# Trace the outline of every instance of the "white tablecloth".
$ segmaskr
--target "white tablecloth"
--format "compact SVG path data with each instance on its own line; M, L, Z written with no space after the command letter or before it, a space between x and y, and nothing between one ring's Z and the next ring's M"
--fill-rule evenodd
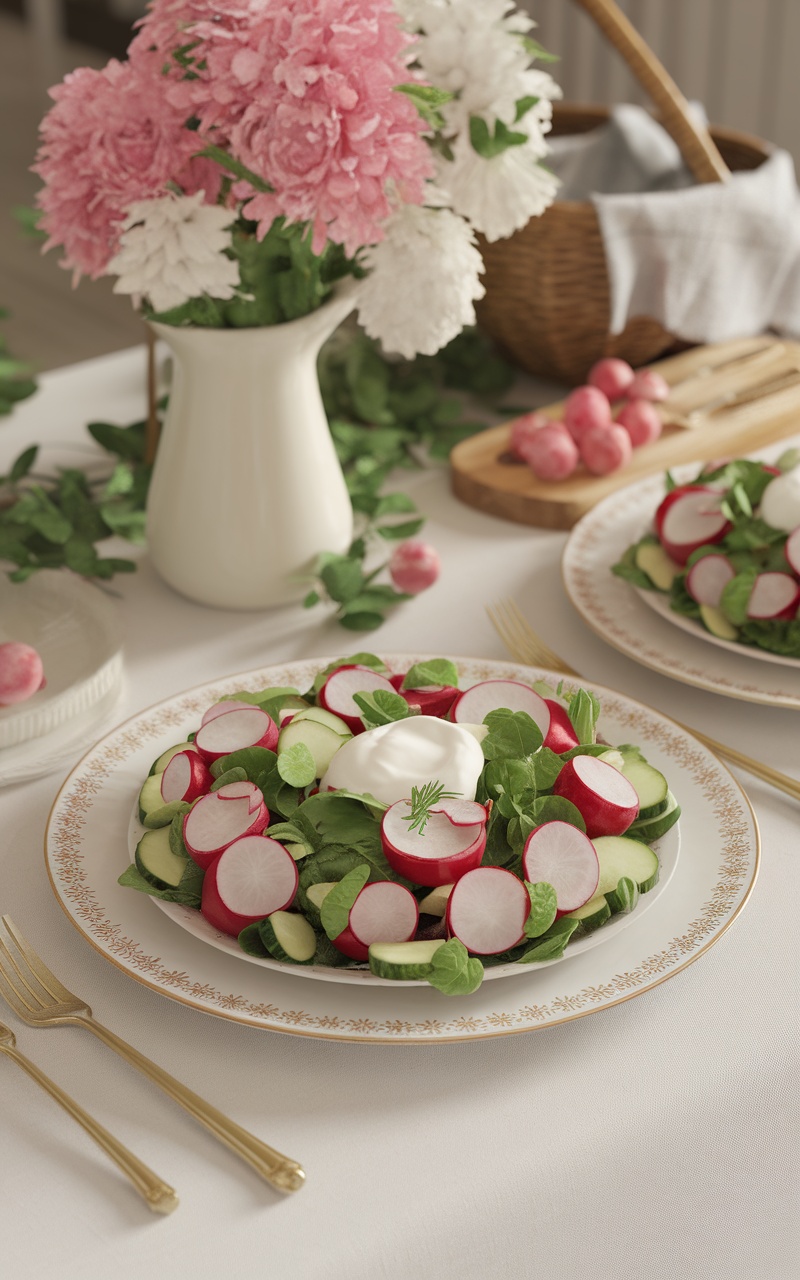
M798 805L743 775L763 833L763 865L751 900L731 929L698 961L654 989L606 1011L541 1031L470 1044L351 1045L248 1028L175 1003L129 979L88 946L67 919L49 888L41 850L46 817L66 770L0 790L0 909L12 915L67 983L86 997L101 1020L246 1127L303 1163L308 1185L283 1199L114 1054L77 1028L37 1033L0 1007L25 1051L179 1191L181 1205L170 1218L154 1218L96 1147L24 1075L3 1059L0 1113L0 1274L19 1280L126 1280L264 1275L279 1280L491 1280L508 1276L636 1280L795 1280L800 1273L797 1034ZM440 549L444 567L438 586L398 610L366 644L375 650L506 658L482 606L505 595L514 596L552 646L588 677L648 703L797 776L800 771L798 713L723 699L654 674L604 645L581 622L560 586L559 559L566 536L485 517L452 498L445 467L403 480L429 518L425 535ZM280 660L348 652L359 645L319 610L231 614L194 606L162 585L143 556L137 574L115 580L125 639L126 683L118 720L195 683ZM29 442L73 443L91 418L126 423L143 414L144 354L135 350L46 375L40 392L0 426L0 471Z

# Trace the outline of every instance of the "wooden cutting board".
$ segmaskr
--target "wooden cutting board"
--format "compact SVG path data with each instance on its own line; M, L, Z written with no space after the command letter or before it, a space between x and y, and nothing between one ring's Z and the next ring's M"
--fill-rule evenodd
M593 476L582 464L564 481L542 481L509 453L510 422L493 427L458 444L450 454L452 490L460 500L486 513L524 524L554 529L569 529L600 500L639 479L684 463L745 455L800 430L800 344L764 337L696 347L648 366L662 374L671 387L670 399L658 406L665 425L659 441L635 449L627 467L604 477ZM541 408L548 417L562 418L563 400Z

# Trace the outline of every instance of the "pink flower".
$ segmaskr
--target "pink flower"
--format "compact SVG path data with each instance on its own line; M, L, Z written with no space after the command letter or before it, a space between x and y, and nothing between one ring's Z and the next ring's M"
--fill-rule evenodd
M219 169L205 161L191 160L199 148L197 135L185 127L186 116L165 97L169 82L151 65L141 67L112 60L101 70L78 68L50 92L55 102L41 123L41 145L34 169L45 182L37 201L44 214L40 224L49 237L44 249L59 245L66 249L61 265L73 270L76 281L83 273L95 279L103 273L118 247L120 224L132 202L164 195L171 181L190 194L204 188L208 201L215 200L219 189Z
M421 203L425 179L432 174L431 156L422 136L425 127L412 103L394 87L409 81L410 39L400 29L400 18L391 0L191 0L187 6L174 0L156 0L131 49L132 58L156 50L168 59L176 47L189 47L193 76L188 79L175 59L168 77L170 103L198 119L202 136L226 148L274 190L256 194L248 183L238 183L234 194L247 202L244 215L258 223L261 238L277 216L314 225L314 250L321 251L327 238L343 244L349 253L381 239L393 192L406 202Z

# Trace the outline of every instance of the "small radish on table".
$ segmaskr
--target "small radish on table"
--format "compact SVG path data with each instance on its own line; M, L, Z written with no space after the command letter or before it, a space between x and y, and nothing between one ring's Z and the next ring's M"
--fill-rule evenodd
M0 644L0 707L15 705L29 698L45 686L42 658L33 646L17 641L10 641Z
M414 596L431 587L437 580L441 571L441 561L438 553L430 544L418 539L410 539L401 543L396 547L389 560L389 571L393 584L400 591Z
M562 422L548 421L518 446L518 454L539 479L547 481L558 481L568 478L575 470L580 458L578 444Z
M598 388L610 402L619 399L626 395L635 376L633 368L625 361L619 358L611 357L605 357L596 362L590 370L587 381L591 385Z
M630 400L620 409L615 422L626 430L634 448L654 442L662 435L663 423L660 415L651 401L639 398Z
M568 395L564 403L563 423L579 447L585 435L592 430L610 427L612 419L608 398L595 386L584 385L578 387Z
M630 435L623 426L612 424L604 427L595 427L586 431L581 438L579 447L582 459L588 470L597 475L606 475L622 468L629 462L632 454L632 443Z

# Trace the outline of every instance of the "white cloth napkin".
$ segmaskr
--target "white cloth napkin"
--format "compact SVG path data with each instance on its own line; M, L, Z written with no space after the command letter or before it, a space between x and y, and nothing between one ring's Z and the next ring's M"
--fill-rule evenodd
M800 337L800 200L791 155L778 149L756 170L733 173L728 182L694 185L674 141L643 108L626 105L613 109L608 124L586 135L553 140L551 166L562 181L560 199L592 200L596 208L605 247L611 294L611 333L620 333L634 316L648 316L659 321L667 331L689 342L715 342L772 331L788 337Z

